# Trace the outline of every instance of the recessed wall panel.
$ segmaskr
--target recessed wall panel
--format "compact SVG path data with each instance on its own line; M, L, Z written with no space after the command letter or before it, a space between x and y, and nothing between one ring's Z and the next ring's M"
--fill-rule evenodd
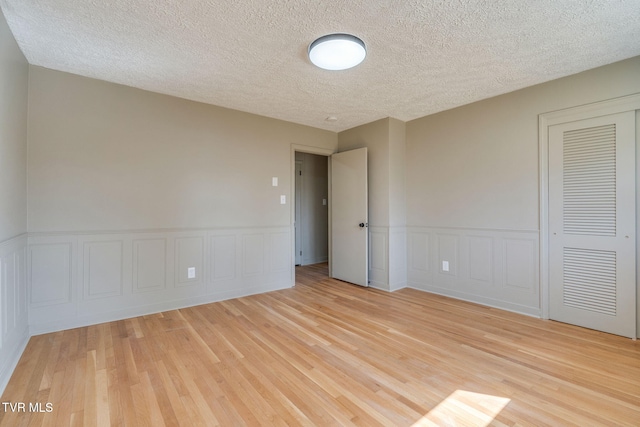
M153 238L151 239L141 239L133 240L133 292L145 292L157 290L161 290L166 288L166 268L167 246L166 238Z
M212 271L211 275L213 283L214 282L225 280L233 280L236 276L236 253L237 249L236 244L236 235L215 235L210 238L211 267Z
M5 336L12 330L15 328L16 320L16 315L17 283L16 254L12 253L7 256L0 259L0 263L2 264L2 270L1 270L3 286L1 287L2 291L2 301L1 305L3 313L3 325L2 330Z
M428 233L414 232L409 235L409 250L410 270L430 271L430 236Z
M72 246L70 243L32 243L29 250L30 258L30 266L29 270L30 284L30 304L33 306L41 306L71 302L72 270L71 258Z
M387 268L387 247L386 230L383 232L379 232L370 231L370 267L372 270L376 270L380 272L386 272Z
M388 243L389 253L388 260L389 288L391 291L406 287L407 281L407 236L405 227L399 228L390 228L389 232Z
M493 240L491 237L479 236L468 236L468 254L469 278L475 280L490 283L493 281Z
M458 260L458 253L459 237L456 235L440 234L437 235L438 255L438 272L445 275L457 276ZM448 271L446 271L443 262L448 262Z
M83 274L84 298L88 300L93 299L122 295L123 289L123 242L120 240L112 241L89 241L84 243L83 248Z
M269 248L270 272L280 272L288 270L290 268L291 260L290 237L289 233L271 233L269 236L270 246Z
M504 252L503 256L504 262L504 286L509 288L528 289L533 289L536 279L536 248L535 241L526 239L516 239L510 238L504 240Z
M17 283L18 288L17 305L17 314L18 318L26 317L27 313L27 291L26 268L27 264L26 259L26 247L19 250L19 259L18 257L19 267L17 272L18 276Z
M243 254L243 276L249 276L262 274L264 270L264 234L249 234L242 237L243 245L242 244Z
M192 237L179 237L175 239L175 246L176 286L180 287L197 285L203 283L204 271L204 238L200 236ZM193 277L189 277L189 269L193 269L194 273Z

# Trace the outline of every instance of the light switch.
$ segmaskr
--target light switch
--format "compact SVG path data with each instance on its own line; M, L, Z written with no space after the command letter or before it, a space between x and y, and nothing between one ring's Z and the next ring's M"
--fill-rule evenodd
M286 204L286 195L281 195L280 198L280 204Z
M323 207L325 205L327 205L327 199L322 199L322 203Z
M449 262L447 261L442 261L442 271L447 272L449 271Z
M273 187L277 187L278 185L278 177L272 177L272 185Z
M190 279L194 279L196 276L196 268L194 267L189 267L187 270L187 278Z

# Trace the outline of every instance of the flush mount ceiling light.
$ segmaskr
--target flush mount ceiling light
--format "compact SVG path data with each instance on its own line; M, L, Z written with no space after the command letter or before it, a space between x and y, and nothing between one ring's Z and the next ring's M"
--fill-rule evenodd
M319 38L310 44L308 51L309 58L314 65L327 70L343 70L354 67L362 62L366 55L366 50L364 42L357 37L347 34L329 34Z

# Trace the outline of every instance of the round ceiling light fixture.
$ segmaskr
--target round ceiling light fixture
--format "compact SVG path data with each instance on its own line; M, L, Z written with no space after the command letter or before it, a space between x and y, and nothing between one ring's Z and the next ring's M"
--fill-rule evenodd
M323 36L317 39L309 45L308 53L310 61L315 65L326 70L344 70L354 67L362 62L366 55L366 50L364 42L358 37L348 34L341 34L337 33Z

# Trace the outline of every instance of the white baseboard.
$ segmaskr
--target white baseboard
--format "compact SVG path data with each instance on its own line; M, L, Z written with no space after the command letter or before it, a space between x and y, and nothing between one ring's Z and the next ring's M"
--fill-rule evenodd
M386 283L379 281L374 280L370 280L369 283L369 287L376 289L381 290L388 292L390 292L389 285Z
M536 307L529 307L521 305L489 298L441 288L426 287L424 286L410 283L408 287L412 289L444 296L464 301L504 310L533 317L540 318L541 314L541 310Z
M328 261L328 257L318 257L320 258L304 259L303 258L302 266L312 265L322 263L327 263Z

